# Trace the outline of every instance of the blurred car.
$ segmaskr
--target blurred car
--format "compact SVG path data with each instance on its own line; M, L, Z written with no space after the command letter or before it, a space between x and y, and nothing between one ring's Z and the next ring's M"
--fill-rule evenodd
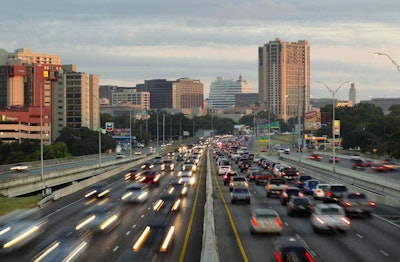
M336 164L337 163L340 161L340 158L337 156L334 157L332 156L329 157L329 161L331 164L334 160Z
M92 241L92 237L91 233L87 232L81 232L72 230L68 228L63 227L55 233L51 235L47 238L41 240L36 250L39 250L38 254L35 255L32 261L48 262L61 261L85 261L86 257L85 256L88 248Z
M143 153L140 151L136 151L135 150L134 155L141 155Z
M262 148L261 147L260 152L268 152L268 148L266 147Z
M109 192L110 192L111 188L106 182L99 182L95 184L90 186L84 196L86 198L103 198L107 196L108 196Z
M75 228L76 230L80 231L84 231L88 230L92 232L109 232L115 228L119 224L120 220L120 211L119 206L114 203L106 203L98 204L91 207L85 210L84 213L85 218L81 220Z
M311 250L304 240L299 236L284 236L277 239L274 244L273 255L270 261L285 262L291 262L295 261L308 262L312 262L315 260L312 254Z
M117 159L120 159L125 158L125 154L123 153L117 153L116 156Z
M303 189L304 186L306 181L309 180L313 179L312 176L308 175L300 175L296 178L295 183L295 184L298 188Z
M256 185L264 184L262 185L264 185L268 183L269 179L276 177L268 171L259 171L255 176L254 180L255 180Z
M251 195L250 191L248 187L234 187L231 193L231 203L234 204L237 202L244 202L248 204L252 203L251 202Z
M161 171L165 171L166 170L170 171L174 171L174 164L172 160L163 160L162 164L161 165Z
M168 215L168 214L172 214L177 212L180 210L181 198L173 195L172 194L164 193L155 201L154 202L152 206L152 209L158 213L162 213Z
M291 197L287 205L287 214L288 216L299 215L309 215L313 212L314 208L314 203L308 198L306 197L292 196Z
M320 161L324 158L319 154L314 154L316 153L312 154L311 154L309 158L309 159L317 161Z
M149 190L147 185L139 183L130 183L126 188L124 193L121 198L121 200L127 203L135 203L137 202L142 203L147 201L149 197Z
M282 192L281 196L280 197L280 201L281 205L285 205L288 203L291 196L296 196L303 197L303 195L298 187L286 187Z
M348 188L345 185L341 184L330 184L325 188L324 189L324 193L323 202L326 203L336 203L342 198L344 194L348 192Z
M190 186L186 183L184 183L178 179L174 179L169 185L169 187L167 190L168 193L172 195L183 197L187 196L188 192L188 186Z
M231 166L229 165L221 165L219 166L218 167L218 174L219 176L223 175L228 172L231 171Z
M285 148L283 153L289 155L290 153L290 148L286 148L286 150Z
M235 171L229 171L231 172L227 172L224 176L223 179L224 185L230 184L229 183L231 179L231 177L235 177L240 175Z
M252 234L259 233L276 233L280 234L282 232L283 228L283 224L279 215L274 209L269 209L259 208L251 211L251 213L249 223L249 227L250 231Z
M247 178L248 178L250 182L254 180L255 180L255 176L259 173L259 168L257 167L250 167L249 169L248 167L247 174Z
M230 181L229 183L230 191L231 191L236 187L247 187L249 186L248 182L246 178L241 176L233 176Z
M196 172L197 168L197 166L193 163L186 163L181 166L181 171L189 171Z
M157 165L155 164L161 164L162 162L162 157L160 156L155 156L153 160L153 164Z
M311 224L314 231L318 233L324 231L332 231L337 230L341 232L345 232L350 229L351 221L345 215L344 209L336 204L317 204L311 217Z
M140 148L144 148L144 144L142 143L138 143L137 142L136 147Z
M141 167L142 170L146 170L154 168L154 165L150 162L146 162L142 164Z
M195 184L196 180L195 175L192 170L181 170L183 171L179 171L177 175L179 178L179 182L181 183L185 183L190 186L193 186Z
M320 182L319 180L315 179L310 179L306 181L305 182L305 183L303 187L302 192L305 194L313 194L313 193L317 186Z
M338 203L345 211L346 215L350 216L351 215L366 215L366 216L370 217L371 213L374 209L376 205L375 202L369 200L366 194L359 192L347 192L349 193L345 193Z
M47 222L46 220L41 220L35 221L27 219L21 220L14 220L5 222L0 224L0 255L16 251L32 242L36 239L45 231Z
M324 189L329 186L329 184L325 184L319 183L321 184L318 184L313 192L313 195L314 199L322 199L325 195Z
M375 162L376 163L371 164L371 170L373 170L377 172L388 172L392 170L389 166L385 165L384 164Z
M241 159L238 164L238 167L240 170L242 172L246 170L250 167L252 166L252 160L245 158L246 159Z
M144 170L137 175L137 181L143 183L152 185L159 186L160 176L156 170L150 169L146 169L148 170Z
M132 169L128 171L129 172L124 175L124 180L127 181L134 181L136 180L136 176L138 173L138 169Z
M354 159L350 162L352 163L352 167L351 168L355 170L365 170L366 164L360 159ZM372 163L369 164L372 165Z
M19 164L12 166L10 169L10 171L19 171L17 172L28 170L29 166L25 164Z

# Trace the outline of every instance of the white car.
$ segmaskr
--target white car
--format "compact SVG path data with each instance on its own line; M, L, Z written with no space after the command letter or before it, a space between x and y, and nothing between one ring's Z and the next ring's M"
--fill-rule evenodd
M311 217L311 223L312 227L315 232L330 231L337 230L341 232L345 232L349 230L351 223L350 218L346 217L345 212L343 208L336 204L317 204Z
M229 165L222 165L218 167L218 174L219 176L223 175L228 172L231 171L231 166Z
M139 183L130 183L126 188L125 192L121 198L124 202L128 202L133 203L137 202L138 203L142 203L147 201L149 197L149 190L147 184Z
M283 229L283 224L279 215L274 209L264 208L258 208L260 209L256 209L252 210L249 223L249 227L250 231L252 234L257 233L276 233L281 234L281 233Z
M190 170L182 170L184 171L179 171L178 174L179 179L178 182L182 184L186 184L190 186L192 186L194 185L196 181L195 174Z
M13 166L9 169L12 171L23 171L28 169L28 165L24 164L18 164Z
M326 188L330 185L328 184L318 184L314 190L313 191L313 198L316 199L323 199L325 195L324 190Z
M275 176L279 176L279 174L282 168L287 167L287 165L283 164L278 164L276 165L275 165L273 169L273 173Z
M235 176L233 177L232 177L229 184L230 190L232 193L233 188L238 187L244 187L248 188L249 186L248 182L246 178L242 176Z
M118 159L125 158L125 157L124 153L117 153L116 158Z

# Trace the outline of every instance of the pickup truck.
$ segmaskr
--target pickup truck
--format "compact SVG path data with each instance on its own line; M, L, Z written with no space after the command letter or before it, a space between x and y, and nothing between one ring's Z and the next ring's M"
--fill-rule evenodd
M257 173L254 178L256 185L265 184L269 181L269 179L276 177L268 171L260 171L262 172Z
M363 193L357 192L351 192L343 194L342 198L339 200L338 205L342 207L347 215L365 215L368 217L370 217L373 210L376 204L368 199L367 195Z
M246 178L241 176L232 177L229 184L230 189L231 193L233 189L235 187L241 186L242 187L247 187L249 186Z
M270 178L265 187L266 191L266 195L268 199L272 195L276 195L280 196L285 188L288 187L284 178Z
M279 178L280 177L284 178L287 182L294 182L300 174L296 167L287 166L289 167L284 167L284 168L280 170L279 174Z
M311 217L311 224L314 231L318 233L322 231L331 231L336 230L344 232L350 229L350 225L351 223L349 219L345 215L344 209L336 204L317 204Z

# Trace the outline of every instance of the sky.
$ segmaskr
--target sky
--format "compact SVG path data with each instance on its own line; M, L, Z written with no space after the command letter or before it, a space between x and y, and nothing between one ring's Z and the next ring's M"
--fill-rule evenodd
M336 90L344 81L355 82L358 100L368 100L372 98L400 98L400 72L387 56L375 56L374 52L383 52L400 64L400 0L338 0L334 1L314 0L175 0L97 0L35 1L19 0L2 3L0 22L0 48L12 53L19 48L25 47L36 53L59 54L63 64L77 64L78 71L100 75L100 85L134 86L147 80L154 79L174 80L184 77L200 80L204 85L205 97L208 97L210 84L219 76L229 79L238 79L239 75L253 83L254 92L258 92L258 47L278 38L286 42L308 41L310 46L310 73L312 98L332 98L331 94L325 86L315 81L322 81L332 90ZM348 99L349 85L345 84L336 93L337 99Z

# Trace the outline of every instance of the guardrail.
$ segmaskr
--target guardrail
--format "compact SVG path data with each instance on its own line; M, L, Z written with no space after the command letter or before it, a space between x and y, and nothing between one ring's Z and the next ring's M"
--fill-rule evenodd
M370 198L378 203L384 204L397 207L400 207L400 180L389 178L384 178L366 173L361 171L355 171L348 168L341 167L336 165L335 168L335 173L333 173L332 166L323 163L302 158L301 157L299 162L299 156L294 156L282 154L281 153L280 158L296 166L301 170L305 170L315 177L329 183L341 183L346 185L352 190L358 191L361 190L366 193L367 193Z

